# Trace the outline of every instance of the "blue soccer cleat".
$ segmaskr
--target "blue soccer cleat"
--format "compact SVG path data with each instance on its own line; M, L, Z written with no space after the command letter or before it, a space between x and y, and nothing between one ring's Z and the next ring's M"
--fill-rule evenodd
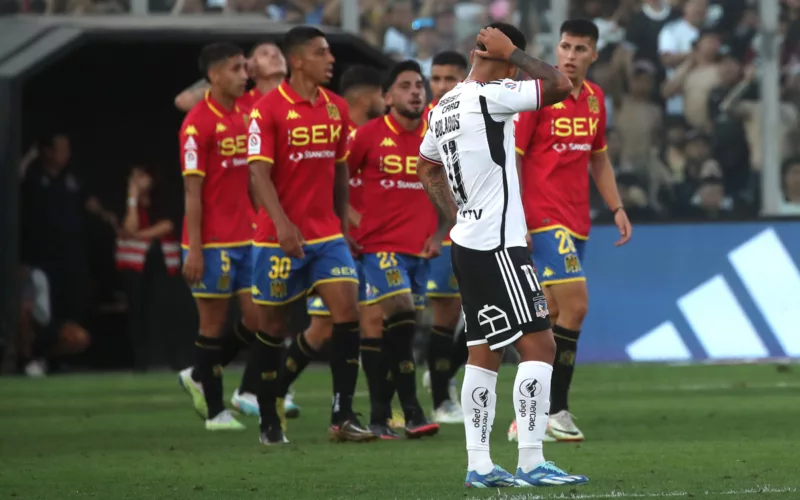
M555 486L566 485L578 485L587 483L589 480L586 476L576 475L571 475L560 469L552 462L548 461L540 464L530 472L526 473L518 468L515 478L518 486L527 487Z
M469 488L488 488L511 487L517 485L515 477L498 465L495 465L493 470L487 474L480 474L475 471L468 471L465 481L465 486Z

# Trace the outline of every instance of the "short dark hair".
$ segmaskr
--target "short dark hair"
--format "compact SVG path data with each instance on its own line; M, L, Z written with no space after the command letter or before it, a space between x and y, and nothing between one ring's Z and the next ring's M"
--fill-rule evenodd
M514 46L524 51L527 46L527 40L523 33L517 28L510 24L501 22L494 22L484 27L487 28L493 28L497 29L507 36ZM482 43L477 44L479 50L486 50Z
M266 45L272 45L277 47L277 45L274 41L268 40L264 40L259 42L258 42L254 45L252 47L249 53L249 57L252 57L256 50L260 47Z
M568 34L581 37L588 37L596 44L599 38L599 31L597 25L592 21L588 19L572 19L564 22L561 26L559 35Z
M395 82L401 73L409 71L412 71L422 75L422 71L420 65L414 60L405 60L395 64L390 70L384 82L383 89L385 93Z
M339 94L343 95L354 90L365 87L370 87L383 89L383 77L379 70L372 67L364 65L354 65L347 68L342 74L339 84Z
M239 46L229 42L220 42L207 45L201 50L199 58L199 67L201 74L208 79L208 72L211 67L232 57L245 54Z
M283 47L284 53L288 55L288 54L312 40L320 37L324 38L325 36L321 30L315 27L302 25L291 28L284 36Z
M468 65L467 59L461 54L455 51L444 51L435 55L432 61L432 66L448 65L455 66L466 72Z

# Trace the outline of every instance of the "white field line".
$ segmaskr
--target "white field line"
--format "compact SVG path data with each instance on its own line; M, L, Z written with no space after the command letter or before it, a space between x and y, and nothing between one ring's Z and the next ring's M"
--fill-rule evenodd
M571 388L571 392L602 393L635 392L693 392L713 390L769 389L793 389L800 388L800 381L783 381L779 382L726 382L670 385L664 384L660 385L644 386L641 385L631 386L624 384L616 385L612 384L601 387L583 388L576 386Z
M468 500L579 500L612 499L663 498L692 497L709 497L730 496L736 498L743 496L760 495L781 495L791 493L797 493L799 489L792 487L781 487L777 488L766 485L751 488L734 490L695 492L679 491L674 491L639 493L616 491L608 493L590 493L584 494L578 493L528 494L500 494L488 497L468 497Z

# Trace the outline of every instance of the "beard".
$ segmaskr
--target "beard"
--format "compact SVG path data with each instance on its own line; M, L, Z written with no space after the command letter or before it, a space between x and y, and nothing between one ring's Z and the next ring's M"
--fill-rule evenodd
M400 115L408 119L414 120L419 119L422 115L422 110L418 111L396 107L398 108L395 108Z

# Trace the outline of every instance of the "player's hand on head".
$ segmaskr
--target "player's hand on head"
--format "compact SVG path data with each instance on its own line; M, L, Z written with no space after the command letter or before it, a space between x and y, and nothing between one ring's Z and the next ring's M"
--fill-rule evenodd
M615 212L614 217L614 221L620 233L620 239L614 245L618 247L626 244L631 239L632 227L630 222L624 209L620 209Z
M489 27L481 29L477 36L477 40L479 47L475 50L475 54L482 58L493 59L507 60L516 48L509 38L501 31L496 28Z
M204 263L202 251L198 249L190 249L184 262L183 265L182 273L187 283L191 286L197 283L201 282L204 270Z
M304 256L303 246L305 241L299 229L292 222L288 222L285 226L276 227L280 247L287 256L297 258L303 258Z

